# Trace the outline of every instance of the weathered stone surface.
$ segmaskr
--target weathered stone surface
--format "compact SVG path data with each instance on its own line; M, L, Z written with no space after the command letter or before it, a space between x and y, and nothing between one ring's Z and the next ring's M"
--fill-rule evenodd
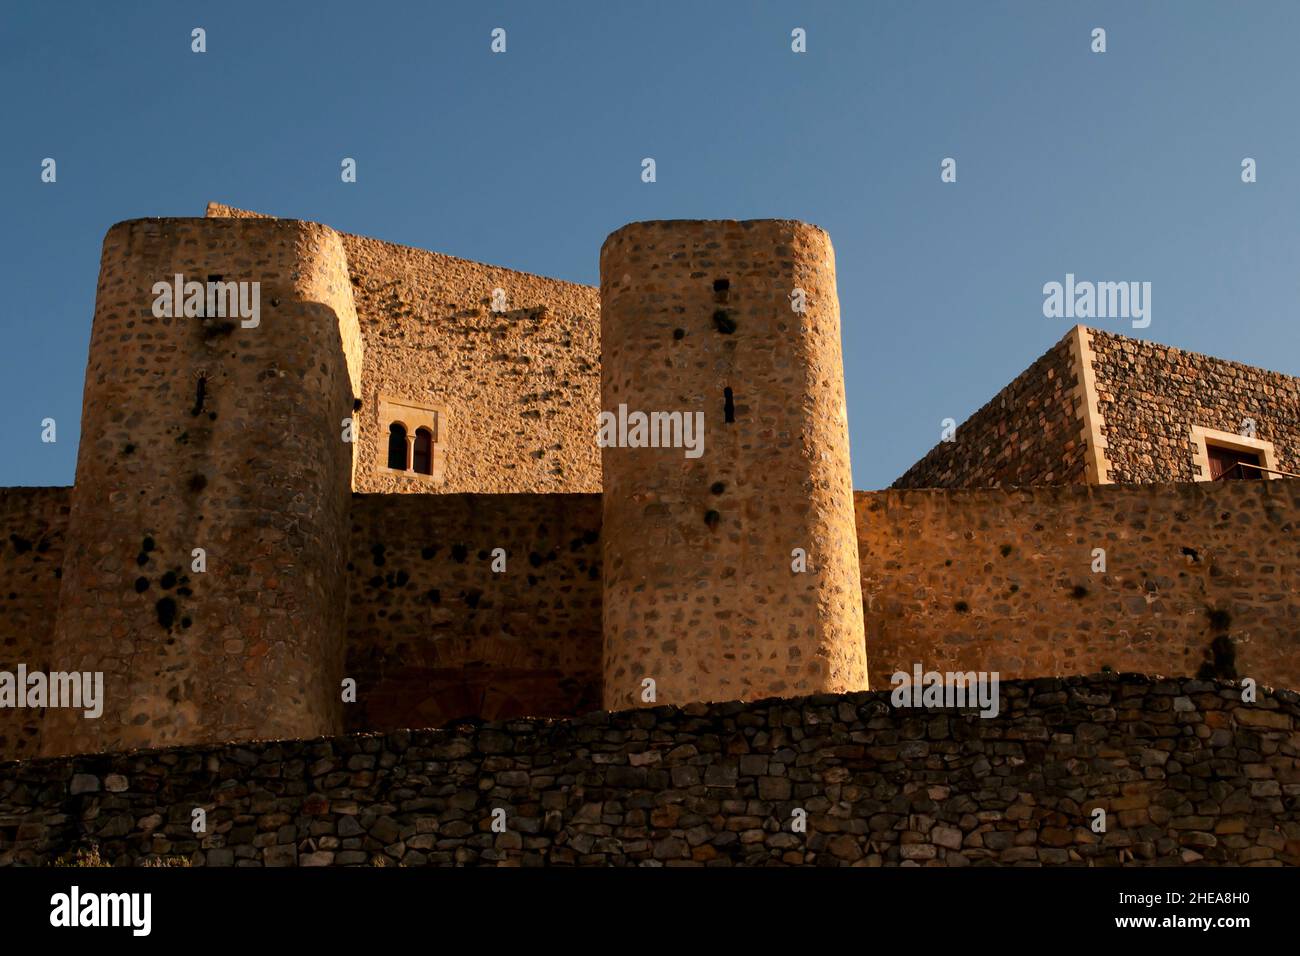
M599 494L354 495L348 586L347 671L366 691L344 711L349 732L386 732L400 728L440 726L453 718L475 716L497 721L521 716L569 716L592 711L601 704L601 505ZM507 551L509 573L495 573L485 556L497 547Z
M1106 456L1111 481L1125 483L1205 480L1197 470L1191 426L1195 425L1239 436L1247 419L1253 424L1253 438L1274 443L1278 469L1300 475L1300 378L1157 343L1094 329L1091 335L1100 411L1106 428Z
M47 659L53 669L103 673L103 715L92 720L70 707L48 708L41 727L41 753L52 755L224 740L339 733L343 728L339 684L345 641L343 578L351 497L353 448L340 439L339 424L359 390L361 343L344 246L327 226L291 220L156 218L118 222L104 238L83 398L82 431L57 602L46 609L55 622ZM201 283L211 278L259 283L259 325L245 329L237 319L151 310L159 277L176 275ZM205 541L224 542L225 572L201 576L190 566L200 514Z
M1114 671L1180 676L1247 677L1273 687L1300 688L1300 654L1296 653L1296 625L1300 610L1300 479L1127 485L905 490L855 493L868 654L874 687L887 687L894 671L911 672L915 662L938 672L996 671L1005 679ZM1182 720L1206 710L1206 727L1227 729L1213 696L1196 683L1159 706ZM1284 728L1289 717L1259 709L1238 719L1246 726ZM1093 572L1094 548L1106 550L1106 570Z
M852 491L834 250L824 229L790 220L632 222L609 235L601 248L601 410L685 416L709 444L695 451L628 443L602 447L603 703L610 710L639 705L645 678L654 679L659 703L788 697L824 691L855 691L868 687ZM795 573L791 566L792 548L802 547L815 571ZM801 290L803 311L789 308L793 289Z
M71 488L0 488L0 669L14 674L21 663L31 671L50 671L50 649L53 636L64 552L64 542L70 508ZM43 709L4 707L0 709L0 760L22 759L39 754Z
M885 692L621 712L560 721L531 719L421 731L134 752L0 764L0 865L46 864L77 846L97 844L105 861L129 866L164 852L192 857L196 865L327 866L371 865L375 859L405 865L1070 865L1300 865L1300 759L1295 730L1300 704L1295 694L1260 689L1257 704L1244 704L1233 684L1121 675L1003 682L998 717L983 720L970 711L893 709ZM1213 745L1206 721L1215 713L1240 732L1228 745ZM207 806L208 836L202 845L189 840L189 812ZM1107 810L1108 832L1091 832L1093 808ZM505 809L506 833L492 831L493 810ZM1174 711L1179 697L1196 702L1195 711ZM807 832L795 830L796 809L803 811Z

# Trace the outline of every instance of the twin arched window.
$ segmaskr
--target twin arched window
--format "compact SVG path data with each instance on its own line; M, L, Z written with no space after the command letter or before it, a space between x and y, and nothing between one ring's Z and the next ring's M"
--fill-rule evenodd
M409 437L406 426L398 422L393 422L389 428L387 467L399 471L413 471L418 474L432 475L433 458L432 433L428 428L422 427L417 429L413 439Z

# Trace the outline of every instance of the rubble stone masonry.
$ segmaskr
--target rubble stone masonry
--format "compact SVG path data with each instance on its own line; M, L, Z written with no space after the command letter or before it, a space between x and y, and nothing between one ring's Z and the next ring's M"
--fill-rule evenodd
M1234 436L1249 435L1246 445L1270 444L1276 470L1300 475L1300 378L1083 326L1078 326L957 428L954 442L941 442L893 484L893 488L966 488L1044 485L1207 481L1199 456L1194 427Z
M59 487L0 488L0 672L16 673L18 665L26 665L28 670L46 672L51 668L49 655L60 585L71 488ZM0 760L24 758L37 755L44 709L0 708Z
M370 493L485 493L600 492L601 485L596 426L599 405L600 335L598 289L346 233L338 233L346 253L356 311L365 348L361 406L356 412L359 436L355 490ZM380 419L381 398L433 406L439 410L439 441L446 468L436 481L386 469L387 422ZM212 202L207 213L210 217L269 218ZM494 311L493 291L504 293L504 309Z
M572 716L600 708L602 638L601 634L600 503L599 495L357 495L353 501L351 550L348 564L347 675L357 680L357 702L344 708L349 731L378 731L437 726L459 716L498 719L528 716Z
M1093 673L1106 669L1183 676L1251 677L1263 685L1300 688L1300 479L1268 481L947 490L893 490L856 493L867 642L873 688L886 687L893 671L911 672L914 662L939 671L998 671L1006 678ZM1104 549L1104 571L1100 567L1095 549Z
M1241 434L1246 418L1254 423L1253 438L1273 444L1278 470L1300 475L1300 378L1150 342L1095 330L1091 333L1099 404L1112 482L1190 481L1206 479L1195 466L1194 425L1233 435Z
M939 866L1300 865L1300 696L1263 691L1253 704L1231 683L1111 675L1002 683L997 717L950 709L894 708L887 691L604 713L563 721L518 720L414 732L119 753L0 764L0 865L44 864L91 845L112 865L132 865L160 857L180 857L202 866L488 865L741 866L768 865ZM192 809L206 809L207 834L191 833ZM505 832L493 832L494 811L504 811ZM1093 831L1097 809L1105 811L1105 832ZM794 829L797 810L806 814L806 833Z
M601 488L599 451L596 442L600 358L598 293L597 289L342 233L359 318L366 347L356 489L367 492L598 492ZM445 475L430 489L428 480L389 471L379 462L388 424L375 419L380 395L431 404L444 411L438 441L445 446ZM505 310L492 311L493 289L505 294Z
M341 586L348 534L352 449L340 428L360 391L361 347L343 247L334 231L308 222L258 219L143 219L117 224L105 237L83 401L82 430L55 629L48 659L57 670L104 672L104 716L91 720L68 708L46 712L41 752L55 754L268 735L309 736L343 730L339 685L344 658L344 590ZM224 319L155 313L154 285L179 274L192 281L260 282L260 325L244 328L239 317ZM195 571L194 549L204 549L206 571Z
M601 250L602 410L607 413L675 413L704 420L702 452L692 458L683 447L603 447L604 703L609 710L644 704L644 680L653 680L659 704L864 689L866 678L834 255L828 235L816 226L785 220L753 221L676 221L632 223L609 236ZM796 570L795 548L806 554L806 570Z

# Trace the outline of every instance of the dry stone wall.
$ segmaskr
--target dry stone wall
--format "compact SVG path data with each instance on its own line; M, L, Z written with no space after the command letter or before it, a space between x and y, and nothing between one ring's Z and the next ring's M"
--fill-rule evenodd
M71 489L64 487L0 488L0 672L17 673L18 665L25 665L28 671L48 672L50 666L49 652L57 606ZM44 709L0 708L0 760L22 759L39 753L39 738Z
M1190 676L1252 677L1261 684L1300 689L1300 480L953 490L896 490L856 493L867 644L874 688L886 687L893 671L911 672L915 662L939 671L998 671L1007 678L1099 672L1104 669ZM1104 570L1099 570L1094 549L1104 549Z
M1294 692L1265 692L1249 705L1231 683L1111 676L1003 683L996 718L958 710L894 708L885 692L591 714L569 721L519 720L427 731L125 753L0 764L0 865L43 864L92 844L114 866L176 855L205 866L483 865L703 866L1300 865L1300 700ZM207 833L191 832L193 809L206 810ZM1095 810L1105 810L1105 832L1094 832ZM798 810L806 817L806 833L794 830Z
M1300 379L1292 376L1093 329L1092 338L1098 405L1101 413L1112 482L1192 481L1203 478L1194 466L1193 425L1239 435L1247 418L1254 424L1254 438L1273 443L1279 470L1300 475Z
M438 726L455 717L496 718L574 716L600 707L601 630L600 499L598 495L355 495L348 572L347 675L357 681L357 701L344 706L349 731L387 731L401 728Z

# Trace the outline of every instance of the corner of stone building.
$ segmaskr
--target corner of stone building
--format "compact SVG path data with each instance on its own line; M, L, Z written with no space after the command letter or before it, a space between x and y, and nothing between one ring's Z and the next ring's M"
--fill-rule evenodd
M1069 347L1077 383L1073 396L1078 402L1081 438L1084 443L1086 483L1092 485L1111 484L1110 467L1106 454L1107 442L1104 433L1104 419L1099 405L1092 338L1093 330L1077 323L1065 337Z

